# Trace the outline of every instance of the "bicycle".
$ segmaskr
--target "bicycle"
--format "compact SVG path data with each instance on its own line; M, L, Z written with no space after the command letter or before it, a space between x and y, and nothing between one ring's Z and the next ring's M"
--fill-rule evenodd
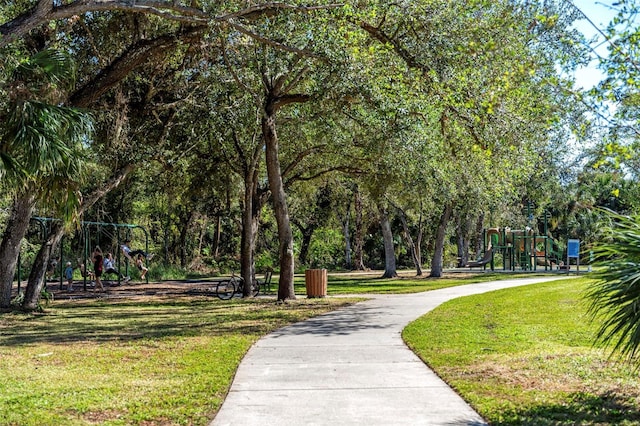
M236 291L236 281L232 278L233 279L219 281L217 282L215 290L217 297L222 300L226 300L231 299L234 295Z
M227 280L223 280L218 282L216 286L216 296L222 300L226 300L230 299L235 296L236 293L242 296L244 293L244 279L241 277L237 277L232 271L232 276ZM251 295L254 297L259 294L260 287L258 282L255 279L252 284Z

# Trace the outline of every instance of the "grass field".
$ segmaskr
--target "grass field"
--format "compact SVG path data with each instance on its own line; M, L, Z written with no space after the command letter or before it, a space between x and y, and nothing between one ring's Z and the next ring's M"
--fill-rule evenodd
M446 273L440 278L431 278L426 275L419 277L415 276L415 271L400 272L398 277L393 279L381 279L382 271L364 273L329 273L328 288L328 295L360 294L375 293L379 294L392 293L396 294L421 292L460 285L521 277L541 276L546 274L524 273L514 273L490 272L459 270L460 271ZM297 276L295 282L296 294L305 294L304 276Z
M262 300L221 301L210 298L155 298L146 300L121 300L54 302L43 315L0 314L0 425L130 425L175 425L179 424L204 425L210 421L223 401L239 362L252 343L261 336L281 326L307 318L351 302L347 299L301 299L284 305Z
M403 335L410 347L446 381L451 385L493 425L640 425L640 382L636 369L609 359L609 354L592 346L595 328L585 315L585 305L582 295L590 280L582 278L521 287L453 300L444 304L406 328Z
M0 314L0 425L207 425L221 405L240 360L254 341L274 329L357 301L348 295L372 293L405 293L511 277L505 274L477 273L452 274L443 279L427 279L406 274L394 280L381 280L377 274L329 274L329 295L347 295L339 298L307 299L303 297L286 304L275 304L275 298L223 301L211 297L166 295L67 300L57 299L43 313L30 315L15 313ZM404 334L415 350L495 425L549 425L574 424L595 425L640 424L637 373L608 361L605 354L590 347L593 331L585 320L580 299L586 280L582 279L526 287L451 301L409 327ZM304 278L296 277L296 293L304 295Z

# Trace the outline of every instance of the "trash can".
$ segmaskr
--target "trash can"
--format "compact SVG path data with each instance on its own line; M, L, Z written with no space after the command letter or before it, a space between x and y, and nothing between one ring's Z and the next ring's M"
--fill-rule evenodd
M310 269L305 271L305 281L307 297L310 298L321 297L325 297L327 294L327 269Z

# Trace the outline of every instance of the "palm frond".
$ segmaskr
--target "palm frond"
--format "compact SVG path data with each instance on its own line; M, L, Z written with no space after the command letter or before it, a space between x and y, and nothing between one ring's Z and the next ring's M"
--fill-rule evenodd
M613 352L619 354L628 360L638 360L640 353L640 216L624 216L606 209L605 213L608 222L603 227L603 235L607 235L608 239L594 247L595 265L598 272L594 274L597 281L588 291L586 296L590 302L589 311L594 321L600 322L597 337L598 343L611 347Z
M24 167L32 173L50 173L60 168L68 156L72 155L74 146L79 144L85 139L89 138L93 130L90 116L76 109L34 101L25 101L15 108L9 116L8 126L13 137L8 143L9 148L17 159L24 164Z
M46 49L39 52L20 63L14 72L14 78L39 84L46 82L61 86L61 89L67 89L75 83L76 71L74 64L69 55L61 51L50 49Z

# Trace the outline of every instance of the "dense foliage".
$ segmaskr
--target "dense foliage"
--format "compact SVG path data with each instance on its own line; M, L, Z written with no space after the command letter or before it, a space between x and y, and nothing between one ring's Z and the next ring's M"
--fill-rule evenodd
M445 268L482 254L482 229L495 226L536 227L536 219L548 214L549 234L561 243L569 237L582 239L586 246L598 238L599 214L593 208L601 205L625 213L638 210L637 154L635 148L635 68L623 59L635 53L634 2L620 2L620 15L605 32L614 43L606 63L609 79L590 94L578 93L569 75L588 53L587 41L572 25L583 16L570 1L466 1L370 2L340 5L324 2L257 3L231 2L170 3L105 1L97 4L71 1L58 4L41 0L0 6L0 89L2 93L2 164L28 169L7 155L11 102L30 88L14 79L37 52L71 52L75 61L76 86L66 74L55 84L37 88L42 96L56 94L56 107L91 112L95 133L83 132L80 149L84 172L60 185L43 184L28 193L66 188L31 203L37 216L74 218L74 197L85 221L138 224L145 228L158 263L205 273L239 271L247 280L263 270L313 267L382 269L391 277L397 268L414 267L419 274L425 264L435 277ZM140 227L117 231L107 226L81 233L76 222L51 254L67 260L82 256L85 245L102 245L105 251L118 251L118 242L131 233L137 246L146 243ZM7 221L21 192L14 179L1 178L3 215ZM599 100L619 101L615 123L602 127L593 112ZM23 268L28 269L43 236L27 231L29 244L23 244ZM589 140L590 148L578 159L567 146ZM296 262L282 263L290 244ZM120 175L126 175L124 182L106 186Z

